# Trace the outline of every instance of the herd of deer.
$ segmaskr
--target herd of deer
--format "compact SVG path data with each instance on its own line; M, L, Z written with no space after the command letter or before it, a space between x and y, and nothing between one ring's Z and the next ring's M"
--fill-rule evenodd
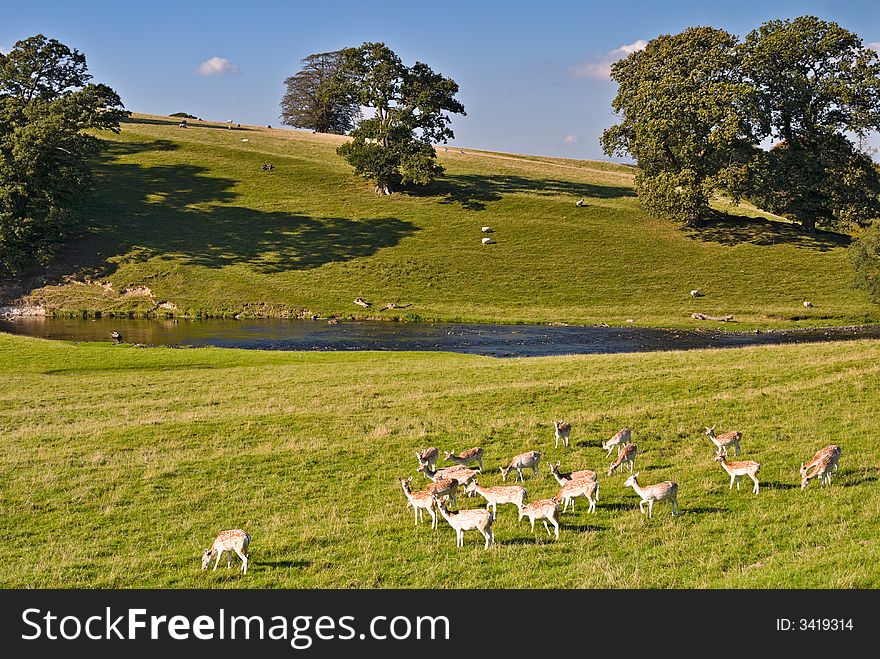
M478 446L458 453L444 451L444 460L456 464L438 469L439 450L435 447L415 452L419 465L417 470L431 481L424 490L414 491L411 486L412 477L399 479L409 507L413 507L416 526L423 518L423 510L431 516L431 529L438 528L438 512L455 531L457 546L463 546L464 531L476 530L484 537L486 550L494 543L493 525L499 504L513 504L518 510L518 520L529 518L533 534L536 521L540 520L551 537L559 538L559 512L565 513L570 505L573 511L576 498L583 497L588 500L588 512L594 512L599 498L599 484L596 472L588 469L570 472L559 472L560 461L548 463L551 474L561 487L553 498L527 503L527 490L516 482L525 482L523 470L531 469L533 478L537 475L542 453L533 450L515 456L506 467L499 467L503 482L515 470L514 485L485 487L478 482L477 475L482 478L484 449ZM602 444L608 458L616 447L617 455L606 473L610 478L618 468L629 467L630 474L623 486L631 487L640 498L639 507L644 514L644 505L648 506L648 518L652 517L654 502L670 501L673 517L678 513L678 483L671 480L643 486L638 481L639 473L634 471L637 448L629 428L624 428ZM730 477L730 488L739 487L741 477L747 476L754 482L753 493L758 494L760 463L753 461L728 461L727 451L732 447L736 456L740 454L741 431L733 431L717 435L714 428L706 428L706 434L717 450L714 458ZM818 478L823 486L831 483L831 473L837 471L841 450L838 446L832 445L819 450L809 462L800 464L801 487L806 488L810 479ZM460 488L470 496L481 496L486 502L486 509L449 510L448 501L456 506L456 495ZM568 448L572 427L570 423L555 421L555 449L561 443Z
M444 451L444 460L455 465L437 469L438 448L432 447L415 453L419 464L418 468L431 482L421 491L411 490L412 477L399 480L408 503L414 510L416 526L422 520L424 510L430 515L432 530L438 527L438 512L455 531L457 547L463 546L465 531L476 530L484 537L486 550L494 543L493 525L499 505L512 504L518 509L518 521L528 517L533 535L536 521L541 520L549 536L559 539L559 506L564 514L570 505L573 512L576 498L585 497L588 502L588 512L595 512L600 490L596 472L588 469L561 473L559 461L548 463L551 474L560 486L559 492L552 498L526 503L527 490L516 482L526 482L522 470L531 469L533 477L537 476L542 453L532 450L515 456L506 467L500 467L503 482L515 470L514 485L483 487L476 478L479 473L482 478L484 451L482 447L474 447L458 453ZM612 476L617 469L628 466L630 474L623 486L632 488L640 498L639 509L644 514L644 505L648 504L648 518L652 517L654 502L670 501L673 517L678 513L678 482L666 481L641 487L634 466L637 451L629 428L624 428L602 444L608 458L617 449L616 459L610 464L607 475ZM741 432L733 431L717 435L713 426L705 431L717 450L715 458L730 477L730 489L739 485L741 476L747 476L754 482L753 493L758 494L760 463L753 461L727 461L727 451L732 447L736 456L740 454ZM202 557L202 568L206 570L213 558L215 571L223 553L227 552L227 566L231 566L232 553L237 554L242 561L241 572L247 572L250 535L241 529L221 531ZM822 486L830 485L832 472L837 473L841 449L834 444L818 451L809 462L800 466L801 488L807 488L810 479L818 478ZM456 494L461 487L467 495L482 497L486 502L486 509L449 510L448 501L456 505ZM568 448L572 427L570 423L554 420L556 449L560 442Z

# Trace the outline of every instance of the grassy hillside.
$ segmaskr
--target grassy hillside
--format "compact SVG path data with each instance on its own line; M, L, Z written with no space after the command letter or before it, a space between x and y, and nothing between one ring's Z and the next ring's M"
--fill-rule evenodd
M850 288L844 236L828 234L807 238L787 223L760 218L725 219L699 231L686 231L646 217L632 191L632 169L621 165L438 148L448 175L425 191L379 199L334 152L342 138L251 127L230 131L225 124L192 123L185 131L168 118L135 116L112 141L99 169L98 190L86 211L93 233L63 255L59 273L75 275L66 285L50 285L34 292L34 301L60 312L161 312L215 314L384 316L351 304L358 295L381 306L389 302L414 305L405 311L384 312L389 317L413 314L425 320L512 321L666 325L691 325L690 313L733 314L747 325L860 323L878 321L878 308ZM481 246L481 226L494 227L497 245ZM695 301L688 294L699 287L707 296ZM276 165L272 172L260 171L267 161ZM580 197L588 200L585 209L574 206Z
M5 540L3 587L880 587L880 452L876 424L880 403L880 342L821 344L720 351L508 360L445 354L391 353L292 353L191 349L149 349L101 344L69 344L0 335L0 534ZM633 427L643 484L673 478L680 483L681 516L671 519L668 505L657 505L652 521L639 514L635 493L622 487L624 476L602 477L598 511L589 516L584 505L565 517L559 543L549 542L541 529L536 541L509 505L499 509L494 550L487 552L470 533L459 550L445 521L435 533L426 523L416 528L395 478L415 473L414 448L432 445L459 450L478 443L486 448L484 483L500 483L497 467L516 452L537 448L566 468L608 467L598 442L624 425ZM762 492L731 491L702 431L704 423L743 430L743 458L761 461ZM253 536L250 574L200 572L198 557L219 529L245 527ZM829 442L842 445L841 471L830 488L798 489L798 463ZM551 419L562 416L574 422L571 448L554 450ZM525 483L533 501L557 492L544 464L540 476Z

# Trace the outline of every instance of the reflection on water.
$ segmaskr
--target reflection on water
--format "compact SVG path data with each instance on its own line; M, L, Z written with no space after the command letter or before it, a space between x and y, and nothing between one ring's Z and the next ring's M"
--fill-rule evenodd
M399 350L446 351L504 357L615 353L689 349L868 338L880 338L880 326L763 332L724 332L717 330L666 330L630 327L454 324L449 323L347 322L332 324L322 321L275 319L234 320L230 319L187 320L159 319L99 319L34 317L0 321L0 331L31 336L76 341L111 341L111 331L121 332L123 342L150 345L179 345L288 350Z

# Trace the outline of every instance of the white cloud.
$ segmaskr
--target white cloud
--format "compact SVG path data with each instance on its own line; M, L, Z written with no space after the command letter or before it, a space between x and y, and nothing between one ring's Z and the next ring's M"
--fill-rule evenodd
M866 47L876 52L880 53L880 41L876 41L878 42L870 42L866 44Z
M228 59L220 57L212 57L199 65L195 73L202 76L213 76L238 74L240 71L239 67L231 63Z
M569 145L576 144L581 142L580 136L572 134L564 136L563 141L564 143Z
M585 61L570 68L570 73L575 77L602 80L610 80L611 74L611 64L635 52L645 49L648 43L645 39L640 39L630 44L625 44L602 55L592 55Z

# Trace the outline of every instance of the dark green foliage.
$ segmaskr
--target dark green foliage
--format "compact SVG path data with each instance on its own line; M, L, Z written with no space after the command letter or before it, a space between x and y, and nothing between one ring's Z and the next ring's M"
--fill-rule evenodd
M360 47L341 50L340 81L351 103L373 109L373 116L363 120L351 134L354 140L338 148L338 152L355 170L358 175L375 182L377 194L387 194L400 185L426 185L444 171L437 161L433 143L447 140L454 137L448 113L465 114L463 105L454 98L459 86L451 79L436 73L423 63L417 62L411 67L406 67L395 53L382 43L365 43Z
M287 90L281 101L282 123L297 128L309 129L319 133L344 134L354 128L355 120L359 115L359 107L345 98L339 85L338 73L340 64L340 51L336 51L311 55L302 60L303 69L285 80Z
M99 152L100 140L84 131L88 129L118 130L119 120L125 113L118 95L106 85L90 83L84 56L53 39L38 35L16 43L9 55L0 55L0 276L10 276L37 262L44 262L53 254L57 246L74 228L76 206L91 186L89 161Z
M188 119L197 119L197 117L193 115L183 112L179 112L169 115L170 117Z
M854 273L854 283L857 287L866 291L874 302L880 303L880 222L875 222L852 243L849 249L849 257Z

